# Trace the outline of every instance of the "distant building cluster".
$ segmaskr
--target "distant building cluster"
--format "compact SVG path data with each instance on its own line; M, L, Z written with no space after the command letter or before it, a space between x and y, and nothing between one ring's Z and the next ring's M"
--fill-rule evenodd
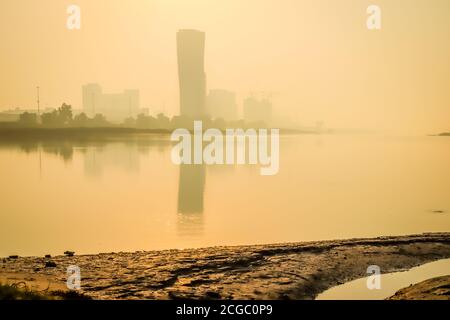
M236 121L242 118L238 113L236 94L232 91L221 89L215 89L207 91L206 73L204 68L205 50L205 32L189 29L178 30L176 35L179 84L180 110L180 116L190 119L200 119L204 117L209 117L213 119L222 119L226 121ZM138 90L125 90L120 93L104 93L100 84L92 83L82 86L82 111L88 118L93 118L97 115L102 115L110 123L130 123L136 120L140 114L148 117L149 109L140 109L140 94ZM272 104L269 99L258 99L252 96L243 100L243 118L247 123L262 122L270 126L272 118ZM45 113L50 113L56 109L37 110L16 109L0 113L0 122L14 122L19 120L20 114L27 112L31 114L36 114L38 119ZM78 115L81 111L73 109L73 115ZM39 95L38 97L38 109L39 107Z
M194 118L208 115L215 119L221 118L227 121L233 121L238 119L236 97L235 93L225 90L218 89L214 90L210 90L206 97L206 76L204 66L205 33L195 30L186 29L178 31L177 36L177 49L180 97L180 115ZM251 122L261 122L270 123L272 115L272 103L267 99L260 100L251 97L244 100L244 120Z
M103 114L108 121L117 122L121 122L128 118L136 116L141 113L140 106L140 98L138 90L126 90L121 93L117 93L109 94L103 93L101 86L97 84L87 84L82 87L82 91L83 111L87 116L92 117L98 114Z

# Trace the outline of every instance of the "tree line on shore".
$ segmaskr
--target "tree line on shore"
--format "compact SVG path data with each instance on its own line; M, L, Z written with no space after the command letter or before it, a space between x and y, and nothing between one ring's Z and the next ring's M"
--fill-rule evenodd
M135 117L129 117L119 124L109 122L103 114L97 114L93 117L89 117L83 112L74 116L71 105L63 103L61 107L51 112L43 113L40 117L35 113L26 112L21 114L17 123L18 127L35 128L39 127L46 128L64 128L68 127L77 128L110 127L135 128L138 129L166 129L183 128L192 129L193 125L194 119L186 116L174 116L171 118L160 112L156 117L143 114L140 114ZM209 116L204 116L199 119L194 120L202 120L204 128L216 128L220 129L231 128L244 128L248 127L257 128L264 128L268 126L263 122L247 123L243 120L227 121L221 118L213 119Z

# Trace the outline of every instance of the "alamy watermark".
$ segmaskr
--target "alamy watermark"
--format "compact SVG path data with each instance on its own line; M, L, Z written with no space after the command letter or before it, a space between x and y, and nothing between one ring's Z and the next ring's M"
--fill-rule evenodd
M80 290L81 288L81 272L79 267L75 265L70 265L67 269L67 278L66 285L69 290Z
M371 290L380 290L381 288L381 268L376 265L372 265L367 268L367 273L371 275L367 277L367 279L366 284L368 289Z
M193 165L205 164L209 165L216 164L237 164L241 165L246 164L261 164L260 174L266 176L276 175L279 170L279 129L270 129L270 138L268 133L269 129L227 129L223 131L212 128L203 131L203 126L202 121L194 121L194 127L193 134L187 129L181 128L174 130L171 136L171 141L178 142L173 148L171 154L172 162L177 165L186 164L195 164Z
M81 30L81 7L75 4L72 4L67 7L66 12L68 15L66 22L67 29L72 30ZM367 29L372 30L381 30L381 9L379 5L372 4L367 7L366 12L369 16L367 17L366 24Z
M68 6L66 11L68 15L69 15L67 19L66 24L67 29L72 30L80 30L81 28L81 8L77 5L72 4Z
M377 5L370 5L367 9L366 11L369 15L366 21L366 23L367 29L372 30L380 30L382 21L381 18L381 8Z

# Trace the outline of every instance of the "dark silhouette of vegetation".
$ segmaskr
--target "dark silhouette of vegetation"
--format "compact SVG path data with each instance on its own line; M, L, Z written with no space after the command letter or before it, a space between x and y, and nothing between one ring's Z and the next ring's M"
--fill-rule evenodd
M43 291L35 291L31 289L23 282L20 282L9 285L0 284L0 300L90 300L91 298L81 293L74 291L60 291L62 290L50 291L45 290Z
M113 126L106 119L102 114L96 114L93 118L89 118L85 113L81 113L73 117L73 113L72 108L70 105L63 103L61 107L51 112L42 114L41 117L41 127L52 128L75 127L100 127Z
M90 120L85 113L80 113L74 117L73 122L72 124L77 127L84 127L88 126Z
M63 104L59 109L55 110L52 112L42 114L41 119L42 125L46 127L62 127L67 126L71 124L73 115L72 112L71 106L64 103Z
M213 119L209 116L203 116L198 119L195 119L188 116L175 116L171 118L160 112L156 117L143 114L140 114L135 117L128 117L120 124L109 122L103 114L97 114L91 118L84 113L80 113L74 116L71 105L63 103L61 107L51 112L43 113L39 118L36 114L26 112L21 114L16 126L22 128L35 128L60 129L67 128L78 129L85 128L132 129L158 131L170 131L177 128L193 129L194 120L201 120L204 129L211 128L223 129L230 128L264 128L268 126L263 122L246 123L244 120L230 121L225 121L223 118ZM1 126L5 127L11 128L11 126Z
M33 113L30 113L26 112L22 114L21 114L19 118L18 123L21 125L19 126L30 127L35 127L37 124L37 115Z

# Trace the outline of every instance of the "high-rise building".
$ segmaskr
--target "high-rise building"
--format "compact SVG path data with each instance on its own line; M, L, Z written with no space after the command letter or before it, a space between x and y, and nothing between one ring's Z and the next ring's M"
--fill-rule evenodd
M87 84L82 87L82 96L83 110L87 116L93 116L98 113L98 109L100 106L100 102L102 94L102 89L100 85L96 84ZM96 109L97 106L97 111Z
M180 97L180 115L196 118L205 115L206 85L206 77L204 67L205 33L199 31L186 29L178 31L177 36L177 48L178 66Z
M221 118L227 121L232 121L237 120L237 111L236 96L234 92L218 89L210 90L208 95L206 104L207 108L207 112L213 119L217 119Z
M104 94L100 85L96 84L89 84L82 87L83 104L83 110L88 116L92 117L98 114L103 114L109 121L116 122L120 122L129 117L136 117L140 110L139 107L140 99L138 90L126 90L122 93Z

